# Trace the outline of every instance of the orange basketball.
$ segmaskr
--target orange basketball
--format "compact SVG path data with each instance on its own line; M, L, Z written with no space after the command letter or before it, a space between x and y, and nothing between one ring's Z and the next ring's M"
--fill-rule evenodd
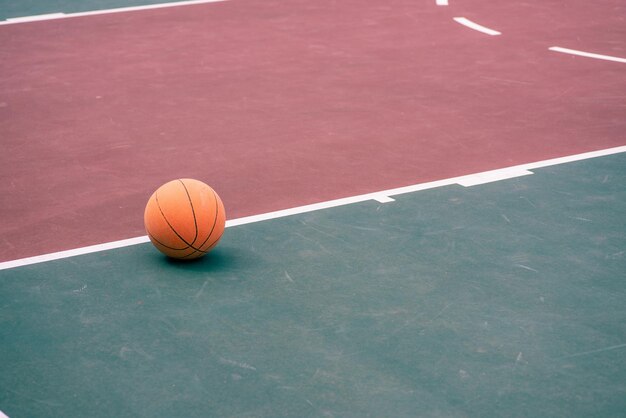
M167 256L178 259L193 259L203 256L215 246L223 234L225 227L225 209L219 196L211 187L200 181L192 179L176 179L161 186L152 194L145 208L144 217L145 228L151 241L156 248Z

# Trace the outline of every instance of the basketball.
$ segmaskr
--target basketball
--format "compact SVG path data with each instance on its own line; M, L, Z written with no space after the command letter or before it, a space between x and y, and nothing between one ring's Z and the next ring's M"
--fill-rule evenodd
M146 231L150 240L155 247L164 254L172 258L181 259L194 259L203 256L216 246L225 229L225 209L219 196L211 187L200 181L192 179L177 179L164 184L153 193L146 206L144 214L144 222Z

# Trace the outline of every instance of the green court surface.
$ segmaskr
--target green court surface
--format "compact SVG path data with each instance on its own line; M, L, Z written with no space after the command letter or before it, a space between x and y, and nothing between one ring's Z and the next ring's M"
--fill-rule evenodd
M539 169L533 175L466 188L455 185L398 196L391 203L366 202L230 228L214 253L196 263L169 262L148 244L0 271L0 356L4 367L0 376L0 409L11 417L252 417L339 417L492 416L567 417L622 416L626 410L626 154L616 155Z
M0 0L0 20L4 20L8 18L13 18L53 13L73 13L86 12L98 10L158 4L169 3L175 3L178 1L156 0L135 0L133 1L125 0L47 0L44 3L40 0L24 0L20 1L6 0Z

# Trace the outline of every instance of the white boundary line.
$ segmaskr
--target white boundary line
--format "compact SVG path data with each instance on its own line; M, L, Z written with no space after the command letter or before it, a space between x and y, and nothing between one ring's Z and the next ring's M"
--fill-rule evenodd
M534 174L528 170L626 152L626 146L612 148L546 160L462 176L381 191L302 206L283 210L229 220L226 223L226 227L232 227L330 208L372 200L384 203L393 201L392 196L456 184L467 187L520 176ZM147 235L133 238L31 257L0 263L0 270L8 269L81 255L140 244L149 242Z
M439 6L448 6L448 0L436 0L436 5Z
M453 20L467 27L480 32L493 36L497 35L501 35L501 32L494 30L478 24L464 17L454 17Z
M0 22L0 24L22 23L25 22L33 21L50 20L62 18L66 17L66 13L57 12L59 13L52 13L32 16L9 18L6 19L6 22Z
M499 170L495 170L470 176L468 178L460 180L457 183L465 187L469 187L486 183L508 179L533 174L533 172L517 167L508 168Z
M612 61L623 63L626 63L626 58L615 57L611 56L592 53L554 46L554 47L547 48L552 51L591 58L599 59L603 60Z
M209 3L222 2L228 0L190 0L186 1L153 4L141 6L137 6L109 9L98 10L85 12L69 13L54 13L30 16L11 18L9 18L4 21L0 21L0 25L6 25L40 21L89 16L106 14L130 12L135 11L155 9L193 5Z

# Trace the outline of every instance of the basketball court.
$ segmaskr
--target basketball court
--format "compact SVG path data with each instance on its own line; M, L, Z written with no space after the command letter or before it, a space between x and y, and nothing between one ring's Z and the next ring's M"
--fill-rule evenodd
M626 410L626 95L626 6L615 0L580 2L537 1L505 5L484 1L264 1L248 0L132 3L96 1L0 2L0 135L2 141L0 194L0 411L9 417L158 416L294 416L621 416ZM179 263L162 256L145 237L142 211L155 188L174 178L197 178L216 188L226 206L227 228L218 246L206 258Z

